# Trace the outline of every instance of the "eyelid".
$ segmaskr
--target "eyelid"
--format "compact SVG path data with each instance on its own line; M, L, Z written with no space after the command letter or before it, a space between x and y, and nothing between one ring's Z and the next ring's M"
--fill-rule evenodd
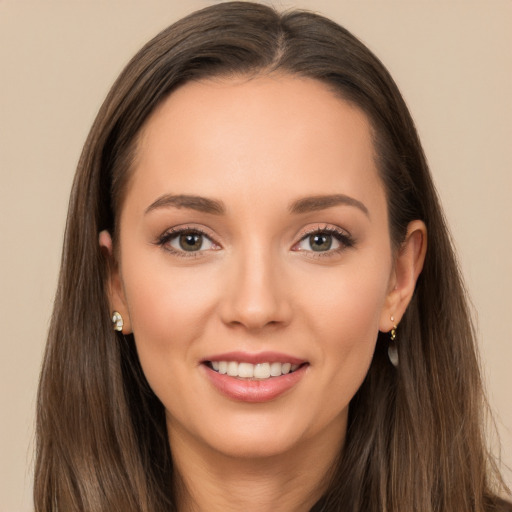
M299 235L299 240L301 240L308 236L318 233L322 233L339 234L351 238L350 234L347 230L335 225L324 223L320 223L302 230Z
M175 226L167 229L155 240L154 244L161 247L165 250L175 255L182 257L187 257L192 258L202 256L206 252L219 250L222 247L208 231L201 227L187 224L188 225ZM188 251L176 249L169 244L170 241L186 233L199 234L207 239L211 242L212 246L211 248L195 251Z
M305 230L300 233L298 241L291 247L294 251L308 253L308 257L322 257L336 255L355 245L356 241L348 231L338 226L327 224L317 224L316 226ZM325 251L316 251L304 249L297 249L298 245L307 238L313 235L324 233L334 237L340 245L339 247Z

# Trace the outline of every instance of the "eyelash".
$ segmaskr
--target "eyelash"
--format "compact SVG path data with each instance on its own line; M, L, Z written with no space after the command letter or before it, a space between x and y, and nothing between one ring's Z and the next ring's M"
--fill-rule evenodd
M354 247L357 241L352 236L342 229L325 225L325 226L316 228L309 230L302 234L300 240L294 244L294 248L309 237L320 234L325 234L331 236L339 242L340 247L334 249L330 249L326 251L306 251L298 249L301 252L308 252L308 257L317 258L322 258L337 255L347 249Z
M192 258L199 257L205 251L181 251L176 249L169 245L169 242L175 238L183 234L198 235L202 236L211 241L213 245L218 245L213 241L211 236L201 229L194 227L181 227L179 228L171 228L165 232L156 240L156 244L165 250L179 257Z
M353 247L356 242L354 238L345 231L334 227L325 226L312 229L307 231L302 234L298 242L293 245L294 248L309 237L319 234L325 234L333 237L339 242L340 247L323 251L317 251L296 249L297 252L308 252L308 257L317 258L327 257L339 254L346 249ZM179 228L171 228L165 232L156 240L155 244L161 247L165 250L179 257L192 258L201 256L206 251L193 251L177 250L168 244L170 241L183 234L200 235L207 239L213 244L220 247L207 232L195 227L181 227Z

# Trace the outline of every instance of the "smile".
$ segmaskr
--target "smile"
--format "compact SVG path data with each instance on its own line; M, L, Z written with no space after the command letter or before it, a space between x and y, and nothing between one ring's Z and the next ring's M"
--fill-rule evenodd
M293 364L289 362L284 363L278 362L265 362L254 364L248 362L226 361L210 361L205 364L213 370L221 374L242 379L246 379L263 380L286 375L295 371L299 368L300 364Z
M306 376L309 372L310 362L292 355L270 351L257 353L234 351L232 352L212 355L203 359L201 366L205 377L220 394L232 400L253 403L269 402L292 391Z

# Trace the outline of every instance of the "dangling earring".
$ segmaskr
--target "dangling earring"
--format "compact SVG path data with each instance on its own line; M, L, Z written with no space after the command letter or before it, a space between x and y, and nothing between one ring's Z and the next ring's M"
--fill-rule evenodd
M121 332L124 324L123 319L120 313L116 311L114 311L112 315L113 330L117 331Z
M398 367L399 360L396 341L396 332L397 326L394 322L394 318L395 317L391 316L391 322L393 322L393 326L390 332L390 341L388 345L388 356L391 363L394 367Z

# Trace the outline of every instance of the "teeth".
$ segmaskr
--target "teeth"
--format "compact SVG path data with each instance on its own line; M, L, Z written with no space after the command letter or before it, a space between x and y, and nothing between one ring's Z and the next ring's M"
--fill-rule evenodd
M227 363L227 375L230 376L234 377L238 376L238 366L239 366L237 362L232 361Z
M256 364L254 368L254 377L258 379L266 379L270 377L271 375L270 368L270 364L268 363L259 363L261 364Z
M277 362L269 363L268 362L255 364L244 362L239 363L235 361L215 361L210 363L213 370L217 371L221 374L226 374L232 377L236 377L250 379L266 379L283 375L285 375L298 369L300 365L288 363L281 363Z
M237 376L244 378L253 378L254 376L254 365L253 365L249 363L241 363L237 365L237 363L233 363L238 366L238 369Z
M270 366L269 371L270 369L270 375L273 376L273 377L282 375L283 372L282 371L283 364L279 363L271 363Z

